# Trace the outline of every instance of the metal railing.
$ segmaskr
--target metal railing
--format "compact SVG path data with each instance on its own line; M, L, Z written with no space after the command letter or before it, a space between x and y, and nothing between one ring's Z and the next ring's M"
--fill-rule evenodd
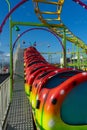
M2 130L2 129L6 116L9 106L10 102L10 77L7 78L7 79L0 84L0 130Z

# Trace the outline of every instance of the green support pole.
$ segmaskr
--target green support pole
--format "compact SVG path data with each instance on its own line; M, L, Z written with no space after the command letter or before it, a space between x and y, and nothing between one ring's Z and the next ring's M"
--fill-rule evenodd
M80 68L80 55L79 50L79 46L77 44L77 64L79 70Z
M33 26L44 27L48 27L49 29L49 25L47 24L40 23L28 22L22 22L12 21L12 27L16 26L16 25L29 26ZM54 27L56 27L59 28L57 27L63 28L63 26L60 27L60 25L54 25Z
M71 64L73 65L74 63L73 59L74 55L74 44L72 44L72 49L71 56L72 54L71 58L72 56L71 62L72 60Z
M76 48L75 44L72 44L72 50L73 58L72 62L73 60L72 65L75 69L76 64L75 57L76 54L75 49L76 51L75 46Z
M85 58L84 54L84 50L82 48L82 55L83 53L82 57L83 55L82 64L83 69L85 65L85 63L84 56Z
M64 67L67 67L66 62L66 31L64 27L63 38L63 42L62 40L64 49L63 54L63 59Z
M12 96L13 82L13 58L12 45L12 28L11 17L10 15L9 20L10 24L9 22L10 29L9 27L10 33L10 100L12 100ZM9 0L6 0L6 1L8 5L9 13L11 8Z
M10 22L10 99L12 99L12 95L13 85L13 58L12 45L12 32L11 19Z

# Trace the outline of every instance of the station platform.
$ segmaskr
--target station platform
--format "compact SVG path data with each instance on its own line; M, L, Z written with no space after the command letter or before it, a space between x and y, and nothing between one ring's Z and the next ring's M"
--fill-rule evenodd
M14 82L13 91L12 100L9 110L7 118L7 126L6 130L34 130L33 123L31 108L30 103L29 105L29 100L28 100L24 90L24 77L23 62L23 50L21 50L19 49L16 60L15 64L14 77Z

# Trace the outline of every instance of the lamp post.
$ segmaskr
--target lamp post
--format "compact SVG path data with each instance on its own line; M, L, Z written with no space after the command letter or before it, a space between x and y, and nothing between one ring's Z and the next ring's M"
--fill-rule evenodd
M11 20L11 15L9 18L9 26L10 36L9 40L10 38L10 100L12 98L12 94L13 82L13 58L12 45L12 33ZM11 9L11 8L9 0L6 0L6 1L8 5L9 13Z
M8 5L9 13L11 8L9 0L6 0L6 1ZM11 18L10 16L9 18Z
M48 44L47 48L48 46L48 62L50 62L50 52L49 51L50 45Z
M0 34L2 31L3 27L5 24L8 18L9 18L9 20L10 24L9 22L10 28L10 99L12 99L12 94L13 80L13 57L12 44L12 26L13 28L12 24L11 15L17 8L29 0L23 0L20 2L15 6L11 9L10 3L9 0L6 0L6 1L8 5L9 13L7 14L0 27Z

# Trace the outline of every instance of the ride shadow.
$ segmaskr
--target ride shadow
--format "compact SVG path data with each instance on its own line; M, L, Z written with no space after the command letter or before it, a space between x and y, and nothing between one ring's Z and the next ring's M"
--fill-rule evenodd
M9 124L7 124L6 130L16 130L18 129L14 127Z

